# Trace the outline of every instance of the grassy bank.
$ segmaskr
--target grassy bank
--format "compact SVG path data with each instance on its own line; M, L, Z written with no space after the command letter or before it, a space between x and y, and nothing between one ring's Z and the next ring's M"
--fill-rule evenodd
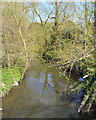
M8 93L8 92L12 87L16 86L16 82L17 84L20 80L22 72L23 72L23 68L20 68L16 66L12 66L11 68L5 67L1 69L2 71L2 80L0 88L3 90L0 92L0 95L1 93L4 97L4 95Z

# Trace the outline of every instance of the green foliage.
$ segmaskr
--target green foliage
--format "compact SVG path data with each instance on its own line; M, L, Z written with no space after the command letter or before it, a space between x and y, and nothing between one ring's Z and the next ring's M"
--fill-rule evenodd
M21 77L21 73L23 73L24 67L25 67L27 62L28 62L32 59L39 58L51 61L58 66L60 65L59 69L61 74L62 73L65 77L65 71L69 70L70 72L75 69L76 72L81 71L83 74L83 76L88 75L88 78L85 79L84 82L78 82L73 84L72 91L74 92L79 90L80 89L85 89L85 92L84 99L81 104L80 109L85 105L87 105L88 109L89 110L93 103L95 99L96 95L96 80L95 82L96 76L96 68L95 70L96 65L94 62L94 57L92 56L87 58L86 56L90 55L90 51L94 48L93 37L93 32L94 34L94 38L96 35L93 29L93 18L94 16L92 11L93 11L92 3L90 3L86 4L85 2L79 3L81 4L75 3L70 3L72 2L66 3L60 2L48 3L48 9L41 3L29 3L7 2L3 4L2 17L3 20L2 25L2 29L3 33L2 34L3 38L2 43L2 62L3 66L2 71L2 80L5 84L5 88L3 88L3 92L7 92L10 88L13 83L14 83L14 79L17 81L19 81ZM40 20L39 24L37 21ZM2 87L1 85L0 88Z
M50 50L52 51L47 51L45 55L43 57L48 60L54 59L54 58L56 55L57 51L55 50Z
M94 62L94 58L92 57L88 59L86 58L87 59L82 59L80 62L80 67L79 65L80 69L81 70L82 70L84 75L88 74L89 75L94 74L95 66Z
M6 84L5 85L5 86L6 87L2 88L2 92L6 93L9 89L10 91L10 89L12 85L12 83L13 85L15 81L20 81L22 71L19 67L13 66L9 69L7 68L9 67L6 67L2 68L2 83Z
M89 58L85 59L83 59L81 60L79 66L80 64L79 68L84 71L83 72L84 77L86 75L88 75L88 77L84 79L84 82L77 82L73 84L75 85L71 86L71 90L73 93L79 90L80 89L85 90L84 95L83 101L82 102L79 108L79 111L83 108L85 107L89 113L89 110L90 112L91 107L95 102L96 104L96 70L95 72L96 68L95 63L93 62L95 62L93 58L92 60L92 56L91 58L87 59Z

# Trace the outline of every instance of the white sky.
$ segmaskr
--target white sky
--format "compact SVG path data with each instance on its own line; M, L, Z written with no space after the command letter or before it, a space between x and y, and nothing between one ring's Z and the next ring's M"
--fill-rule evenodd
M16 2L57 2L55 1L60 2L84 2L85 0L14 0L15 3ZM12 2L13 0L1 0L1 2ZM96 0L86 0L87 3L88 2L94 2Z

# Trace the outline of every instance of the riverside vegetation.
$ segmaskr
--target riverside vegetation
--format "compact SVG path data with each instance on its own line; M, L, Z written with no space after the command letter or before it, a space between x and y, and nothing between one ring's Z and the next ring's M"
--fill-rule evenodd
M87 112L91 111L90 110L92 105L96 104L96 57L95 59L96 53L95 41L96 37L96 2L85 2L76 3L72 2L64 2L42 3L44 2L39 3L29 2L25 3L15 2L7 2L2 4L2 69L1 67L2 73L2 77L1 86L2 90L0 93L3 94L7 92L15 83L16 81L20 81L20 79L23 79L25 73L32 59L39 59L44 62L48 62L58 67L60 73L67 77L68 82L70 80L71 72L75 72L79 74L84 80L83 82L79 81L74 83L73 86L70 86L71 91L74 93L82 88L84 91L84 95L83 100L78 110L79 113L81 109L86 108Z

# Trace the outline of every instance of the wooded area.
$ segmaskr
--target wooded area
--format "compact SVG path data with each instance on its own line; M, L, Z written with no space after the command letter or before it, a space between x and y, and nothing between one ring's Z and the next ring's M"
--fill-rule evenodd
M84 97L78 112L84 107L86 107L88 112L89 112L92 105L96 103L96 2L92 3L93 2L84 2L55 2L51 3L51 2L46 3L40 2L42 3L26 2L9 2L3 3L2 8L2 45L2 87L3 93L6 93L11 86L16 81L20 81L20 79L23 79L25 73L32 59L39 59L44 62L48 62L51 64L55 65L65 77L68 72L69 76L66 78L70 81L71 71L78 72L84 80L83 82L76 82L71 88L72 93L76 91L83 88L85 90Z

